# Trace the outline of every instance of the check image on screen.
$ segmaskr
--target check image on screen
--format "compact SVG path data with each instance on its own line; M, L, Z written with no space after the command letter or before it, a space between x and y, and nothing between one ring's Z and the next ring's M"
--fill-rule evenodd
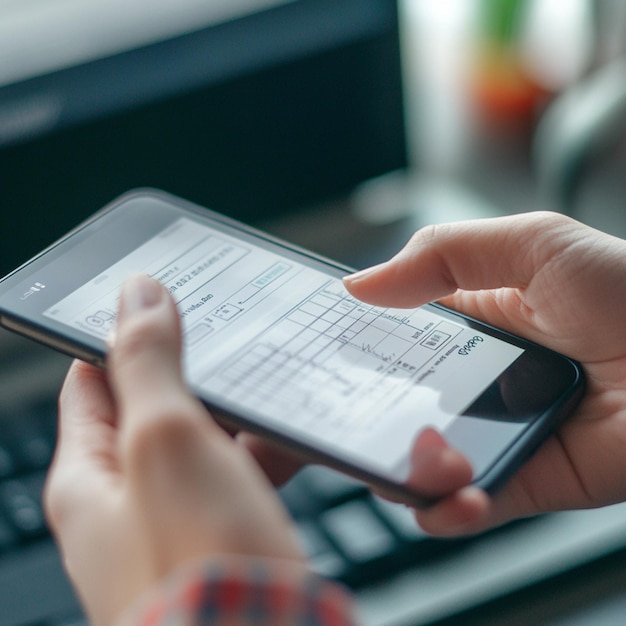
M103 339L114 329L120 286L129 273L147 273L165 285L178 305L184 333L184 371L191 388L210 400L226 399L228 408L293 438L322 446L347 460L358 462L397 479L398 468L406 466L407 454L416 435L428 424L442 430L522 353L522 349L452 321L428 309L394 309L371 306L355 300L345 289L340 279L272 251L182 217L173 224L44 312L46 316Z

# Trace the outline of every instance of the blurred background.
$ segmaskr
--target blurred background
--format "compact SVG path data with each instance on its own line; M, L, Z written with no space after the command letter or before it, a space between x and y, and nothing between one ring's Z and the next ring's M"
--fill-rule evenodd
M158 187L230 215L357 268L389 257L423 224L546 209L558 210L615 235L626 237L626 3L621 0L142 0L123 0L0 0L0 274L6 273L118 195L140 185ZM626 616L626 508L622 505L595 511L564 513L518 523L470 540L444 541L427 538L416 528L407 510L376 499L360 485L321 468L309 468L281 490L316 569L354 588L364 624L393 626L471 624L617 624ZM41 489L54 444L55 400L68 360L3 332L0 336L0 623L56 626L85 624L41 515Z

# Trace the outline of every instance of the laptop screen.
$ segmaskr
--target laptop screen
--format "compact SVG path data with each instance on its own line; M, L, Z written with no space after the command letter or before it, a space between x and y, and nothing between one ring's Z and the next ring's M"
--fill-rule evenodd
M4 229L11 232L0 250L0 273L7 272L118 195L134 187L158 187L245 221L255 222L344 194L361 181L406 165L398 12L395 0L229 0L210 2L195 0L156 0L127 3L117 0L76 1L0 0L0 199Z
M203 0L94 0L87 2L79 0L0 0L0 38L3 62L0 66L0 86L6 85L141 47L287 3L295 0L227 0L207 2Z

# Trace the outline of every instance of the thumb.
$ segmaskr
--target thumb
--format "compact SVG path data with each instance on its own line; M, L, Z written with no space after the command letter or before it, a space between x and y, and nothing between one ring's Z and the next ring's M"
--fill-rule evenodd
M122 288L114 345L109 356L109 376L121 414L145 414L171 392L179 395L184 389L180 365L181 345L181 335L179 317L174 303L166 289L159 283L147 276L139 275L127 279Z
M121 421L120 448L123 465L127 475L131 500L137 511L161 574L170 566L209 551L245 552L291 557L300 555L285 538L286 522L267 481L243 449L212 420L200 402L191 395L183 381L180 362L181 347L179 315L169 294L159 283L145 276L128 279L122 290L116 339L110 355L110 378Z
M189 484L198 464L211 455L206 454L207 441L228 439L208 417L208 413L191 394L183 381L180 358L181 354L181 338L179 316L174 302L165 288L156 281L146 276L136 276L127 280L122 289L116 335L109 362L109 376L119 416L121 453L130 475L148 500L155 494L152 503L162 497L165 490L175 494L181 484Z
M345 286L355 298L377 305L401 307L414 307L452 294L458 289L471 291L504 287L520 288L526 286L541 266L552 256L569 243L573 221L557 214L542 212L450 224L429 226L417 231L405 247L389 261L344 278Z

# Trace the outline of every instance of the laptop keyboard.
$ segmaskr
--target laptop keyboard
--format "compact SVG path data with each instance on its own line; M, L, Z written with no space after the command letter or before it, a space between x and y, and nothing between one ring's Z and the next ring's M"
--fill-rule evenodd
M323 467L311 466L303 470L281 490L281 497L294 518L305 550L309 556L312 567L322 575L339 580L355 588L378 582L414 562L436 557L460 544L462 540L437 540L422 533L416 525L412 512L406 506L391 503L371 494L364 485L348 477Z
M42 493L47 468L52 458L55 437L56 410L53 403L39 407L26 412L0 416L0 445L0 553L12 550L48 535L42 507Z

